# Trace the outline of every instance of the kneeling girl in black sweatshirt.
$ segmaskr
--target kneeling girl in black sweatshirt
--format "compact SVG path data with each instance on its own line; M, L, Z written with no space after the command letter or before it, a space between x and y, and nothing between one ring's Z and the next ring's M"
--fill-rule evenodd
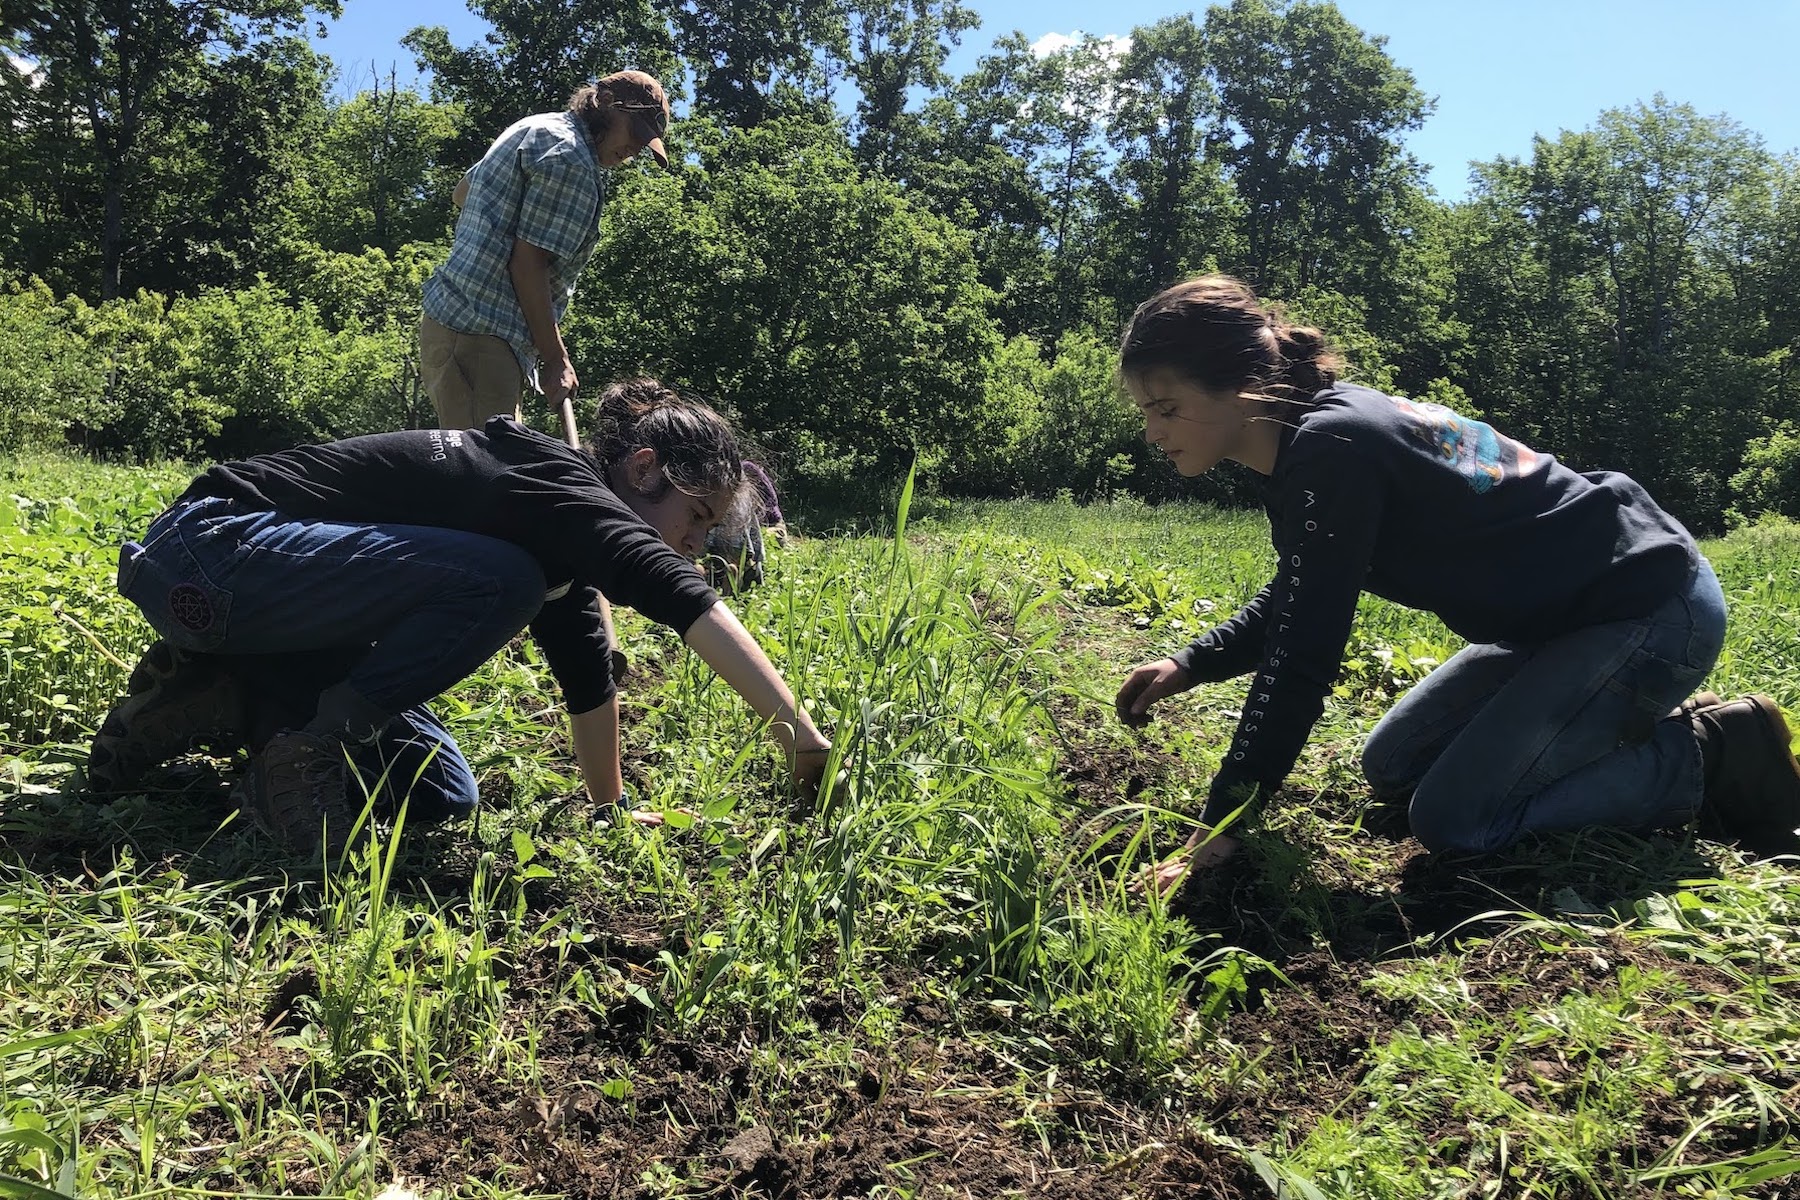
M1138 307L1123 336L1119 372L1145 423L1145 438L1190 477L1231 458L1268 477L1266 505L1277 562L1275 576L1243 609L1175 655L1136 667L1116 696L1121 720L1142 725L1155 702L1204 682L1251 676L1242 714L1188 848L1157 869L1158 887L1234 853L1238 829L1293 768L1337 673L1362 591L1435 614L1471 644L1408 692L1376 727L1363 753L1364 772L1376 792L1407 797L1412 831L1429 849L1492 852L1529 831L1604 826L1641 830L1700 820L1704 831L1746 841L1780 835L1800 822L1800 779L1779 708L1765 695L1724 704L1709 693L1676 709L1712 668L1723 643L1726 610L1718 581L1687 531L1626 475L1578 472L1446 407L1392 397L1337 380L1338 364L1318 330L1293 325L1238 280L1210 275L1171 287Z

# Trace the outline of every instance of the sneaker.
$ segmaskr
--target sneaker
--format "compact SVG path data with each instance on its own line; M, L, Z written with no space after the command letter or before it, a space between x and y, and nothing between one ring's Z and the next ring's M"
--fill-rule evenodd
M1705 790L1700 812L1700 831L1704 836L1754 845L1788 841L1800 825L1800 767L1791 751L1791 733L1779 706L1769 696L1758 694L1694 711L1691 718L1705 762Z
M159 639L148 648L128 678L127 698L114 707L103 722L92 744L86 772L89 789L102 792L122 792L136 788L150 769L201 745L236 748L247 738L247 718L241 688L236 678L211 656L182 651Z
M290 731L275 736L253 759L231 793L241 812L288 850L309 858L322 851L335 858L348 844L360 810L351 806L348 789L349 775L343 743L335 738Z

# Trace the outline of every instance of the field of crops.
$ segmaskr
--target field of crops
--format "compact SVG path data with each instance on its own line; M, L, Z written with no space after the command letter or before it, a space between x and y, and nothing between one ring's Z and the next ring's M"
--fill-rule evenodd
M1179 843L1234 723L1236 687L1199 688L1140 735L1111 719L1110 696L1130 665L1171 649L1255 592L1269 569L1262 519L1183 507L915 504L895 537L806 536L772 552L770 579L739 611L842 749L842 774L815 807L799 805L751 713L668 633L625 614L627 774L641 801L670 813L660 828L620 821L582 799L556 694L534 646L520 641L438 704L480 776L485 805L472 826L389 830L330 870L287 859L231 811L232 762L197 757L164 770L143 795L96 798L79 786L86 743L150 634L110 586L116 553L187 480L186 470L0 459L0 1196L373 1195L396 1181L422 1196L833 1197L1781 1197L1800 1167L1800 863L1754 862L1707 842L1594 833L1539 838L1486 861L1428 856L1360 785L1356 751L1385 704L1457 646L1432 619L1365 601L1344 675L1296 775L1237 860L1159 905L1126 889L1139 867ZM1764 690L1800 710L1800 528L1766 524L1707 545L1734 609L1718 691Z

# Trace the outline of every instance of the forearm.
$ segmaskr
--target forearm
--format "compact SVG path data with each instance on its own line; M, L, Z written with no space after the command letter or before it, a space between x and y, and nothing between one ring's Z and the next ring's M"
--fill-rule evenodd
M1193 683L1218 682L1248 673L1259 664L1267 625L1267 613L1274 586L1273 581L1229 619L1202 634L1188 646L1171 656Z
M595 710L570 715L571 733L575 756L590 798L595 804L614 804L620 799L624 787L620 759L621 743L617 694Z
M826 750L831 745L796 700L764 653L726 604L717 603L688 629L684 640L761 717L770 722L774 738L790 756Z
M533 344L541 360L549 364L566 361L567 353L555 318L549 257L544 250L521 239L516 239L509 261L509 271L518 303Z

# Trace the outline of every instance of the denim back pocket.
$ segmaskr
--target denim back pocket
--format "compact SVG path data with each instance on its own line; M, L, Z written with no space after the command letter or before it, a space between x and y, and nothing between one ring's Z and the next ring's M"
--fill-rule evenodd
M152 627L169 642L186 649L205 651L217 650L227 635L232 592L213 583L186 540L180 521L157 533L147 544L127 543L121 548L118 575L119 592L141 609Z

